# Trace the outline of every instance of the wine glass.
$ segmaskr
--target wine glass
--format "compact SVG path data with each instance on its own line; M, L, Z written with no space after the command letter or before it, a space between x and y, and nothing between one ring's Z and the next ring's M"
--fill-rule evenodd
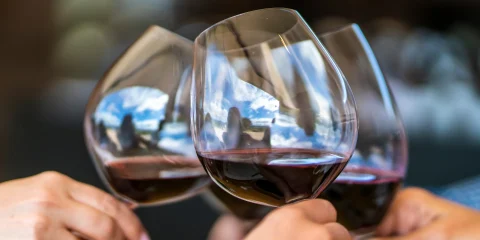
M366 39L358 25L352 24L337 31L322 35L320 39L345 75L355 97L357 108L359 127L358 139L355 151L350 161L339 177L319 197L329 200L336 208L339 222L360 238L368 237L383 218L395 195L400 188L405 174L407 162L407 144L405 131L396 106L395 100L383 75L376 59Z
M192 95L192 135L197 155L209 175L218 186L236 197L254 203L275 207L318 196L341 172L353 153L357 136L356 110L351 91L342 74L328 53L298 13L292 9L272 8L249 12L223 20L201 33L195 40L194 53Z
M202 194L203 199L215 210L222 214L227 213L231 214L241 221L249 223L257 223L274 208L267 206L254 203L243 200L232 195L224 190L220 187L215 184L210 184L207 191Z
M84 128L86 143L99 174L114 195L135 207L163 204L180 200L191 196L205 189L209 185L210 181L197 158L190 132L190 93L193 43L158 26L152 26L122 55L97 85L92 94L86 109Z

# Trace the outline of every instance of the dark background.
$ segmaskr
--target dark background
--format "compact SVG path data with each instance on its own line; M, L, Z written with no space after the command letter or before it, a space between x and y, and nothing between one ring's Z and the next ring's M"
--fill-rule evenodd
M477 156L480 151L480 106L479 102L480 34L478 28L480 21L480 2L472 0L413 1L353 0L320 1L220 0L55 0L5 0L0 2L0 146L2 155L0 159L0 181L28 176L47 170L56 170L84 182L103 188L84 145L82 126L84 106L95 83L118 55L151 24L157 24L192 39L210 24L232 15L255 9L270 7L288 7L296 9L302 14L316 32L320 33L349 22L357 22L362 26L391 84L406 125L410 143L410 162L406 184L424 186L438 186L480 174L480 162ZM154 239L205 239L211 225L218 215L199 197L162 207L141 209L137 211Z

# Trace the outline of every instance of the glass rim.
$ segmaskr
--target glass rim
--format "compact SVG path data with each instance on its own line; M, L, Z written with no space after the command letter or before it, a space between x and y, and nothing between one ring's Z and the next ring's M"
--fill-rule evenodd
M358 31L361 31L360 26L356 23L351 23L344 25L335 29L324 33L320 33L318 34L318 38L321 39L326 38L332 35L337 34L346 30L351 30L355 32L356 33L358 33Z
M299 20L303 20L300 14L295 10L290 8L278 7L273 7L269 8L258 9L241 13L227 18L217 22L201 32L194 40L194 47L201 47L202 49L206 49L205 44L199 44L199 39L205 36L207 32L211 31L220 25L228 21L250 14L257 12L264 11L276 11L280 12L282 11L291 14L296 20L288 29L281 33L276 36L267 39L244 47L235 48L226 50L205 50L211 52L218 52L225 53L239 51L257 47L261 45L272 41L278 39L278 35L286 34L290 32L297 27L300 22Z

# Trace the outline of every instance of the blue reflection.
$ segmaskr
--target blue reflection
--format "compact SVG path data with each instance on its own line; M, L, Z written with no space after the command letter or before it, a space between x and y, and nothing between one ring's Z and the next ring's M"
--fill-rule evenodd
M131 115L133 119L133 123L136 129L149 131L156 130L158 127L159 122L165 118L165 109L169 99L168 95L157 89L146 87L135 86L120 90L104 97L101 101L94 115L96 123L103 122L107 128L116 128L120 127L122 121L126 115Z
M211 49L206 56L205 73L205 89L203 107L205 122L201 134L201 145L203 151L236 148L242 142L248 142L252 147L261 146L260 142L276 147L311 148L333 150L340 144L342 128L339 114L334 108L329 90L329 78L326 64L312 41L304 41L292 45L271 50L272 61L264 61L263 65L274 64L270 66L261 66L269 72L268 79L263 79L253 73L250 63L244 58L227 58L222 52ZM310 131L300 125L307 115L301 112L302 108L312 113L313 129ZM305 95L310 106L301 106L292 104L298 99L298 93ZM235 123L231 123L231 111L239 111ZM240 131L232 130L231 124L237 124ZM300 83L302 88L296 92ZM267 131L269 140L265 139Z
M95 128L96 138L102 146L115 155L122 154L130 154L134 155L151 154L151 151L159 151L168 154L180 154L192 157L196 156L188 125L185 117L179 115L184 108L178 101L169 109L166 108L170 101L174 101L167 94L158 89L148 87L134 86L114 92L104 97L101 101L94 114L93 121Z

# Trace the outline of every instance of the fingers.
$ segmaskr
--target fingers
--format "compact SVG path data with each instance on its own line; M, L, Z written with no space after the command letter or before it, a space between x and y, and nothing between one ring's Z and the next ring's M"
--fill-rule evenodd
M246 234L245 227L242 221L235 217L230 215L226 215L221 217L215 224L211 230L209 236L208 240L221 240L225 239L232 240L240 240L244 238Z
M77 236L74 235L74 234L63 228L59 228L54 234L52 238L48 238L48 239L57 240L80 240L81 238Z
M327 229L327 230L332 238L330 239L335 240L346 240L351 239L351 236L347 229L338 223L328 223L323 226Z
M126 205L118 201L108 194L94 187L81 183L73 182L68 194L75 200L79 202L90 206L108 215L117 222L118 225L129 240L147 240L148 236L139 219Z
M79 233L83 236L87 237L87 239L102 240L106 239L119 240L126 239L122 230L115 220L110 216L89 206L72 201L60 212L56 212L56 219L59 219L63 223L65 228Z
M351 239L350 235L346 229L338 223L333 223L336 219L336 211L328 201L317 199L302 202L282 207L273 211L265 217L261 223L248 235L246 239L251 240L263 239L292 240L296 239L309 240L328 239L337 240Z
M404 235L408 233L431 223L436 217L439 214L438 209L435 203L435 197L431 194L424 190L416 188L407 188L409 189L402 190L396 197L384 219L378 227L376 232L378 236L387 236L395 234Z
M337 223L320 224L309 221L305 221L293 228L288 238L284 239L315 240L352 240L351 236L345 228L341 225Z
M436 222L428 226L417 230L405 235L393 237L387 237L375 238L371 240L442 240L447 239L443 232L442 231L442 224L444 224L440 222Z
M298 203L287 206L283 209L290 208L299 212L299 214L304 214L307 218L316 223L322 223L335 222L336 220L337 214L335 209L331 203L325 200L319 199L313 199L311 200L303 201Z

